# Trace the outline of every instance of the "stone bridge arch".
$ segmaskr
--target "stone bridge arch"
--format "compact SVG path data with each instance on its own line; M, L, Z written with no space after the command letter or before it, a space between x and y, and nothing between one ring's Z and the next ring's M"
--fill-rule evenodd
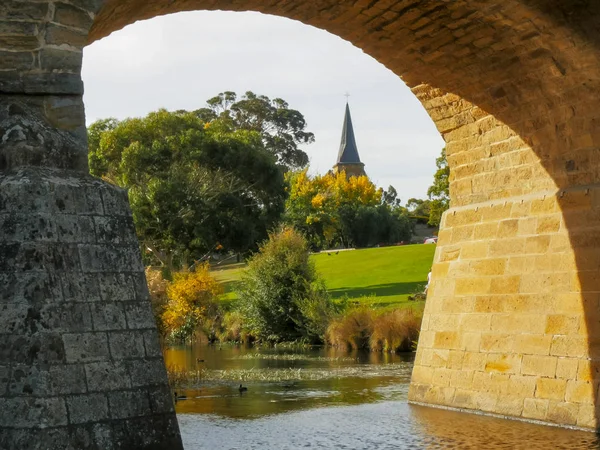
M177 448L177 431L151 323L134 317L147 317L147 294L126 199L121 192L88 177L81 72L82 47L137 20L185 10L251 10L288 17L331 32L355 44L400 76L423 104L445 140L450 168L452 207L444 216L409 397L411 401L589 428L597 427L600 335L600 133L597 95L600 85L600 4L587 0L558 5L548 0L453 0L324 0L320 2L257 0L5 0L0 7L0 233L1 322L7 329L0 342L0 407L1 447L22 448L31 436L63 442L88 442L90 448ZM60 384L58 374L87 381L76 389ZM146 435L124 431L123 420L146 431ZM134 342L121 353L118 341ZM118 403L123 394L133 402Z

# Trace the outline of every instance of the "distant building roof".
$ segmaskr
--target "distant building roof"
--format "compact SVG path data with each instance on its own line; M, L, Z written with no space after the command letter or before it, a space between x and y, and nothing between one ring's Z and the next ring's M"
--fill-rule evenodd
M337 160L337 164L362 164L359 155L355 139L349 106L347 102L340 146Z

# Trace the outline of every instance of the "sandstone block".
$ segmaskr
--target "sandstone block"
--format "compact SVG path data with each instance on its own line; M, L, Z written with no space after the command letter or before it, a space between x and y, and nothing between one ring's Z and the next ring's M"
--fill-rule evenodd
M411 379L412 382L422 384L431 384L433 377L433 370L422 366L414 366Z
M159 414L170 413L175 413L173 403L171 399L171 392L169 386L155 386L147 388L147 390L151 409L153 413Z
M595 400L596 400L597 388L594 383L585 381L568 380L566 389L565 398L565 402L581 403L594 404Z
M580 404L577 419L577 426L595 429L598 423L598 419L596 416L596 407L593 405L584 404Z
M524 355L522 361L521 374L526 375L533 375L553 378L556 374L557 362L557 358L550 356Z
M567 403L558 401L550 401L547 416L547 420L561 424L572 425L576 424L579 410L579 406L575 404L571 403Z
M577 372L579 360L575 359L567 358L558 358L557 362L556 373L556 377L558 378L575 380L577 377Z
M527 355L527 354L536 355L549 355L552 337L547 335L522 334L515 337L514 351Z
M461 331L489 331L491 326L491 322L492 316L489 314L466 314L461 317L460 322L460 327Z
M469 265L470 270L472 274L476 275L503 275L505 272L508 260L507 258L492 258L483 260L475 261L471 261Z
M435 332L434 337L434 341L433 345L437 348L442 349L460 349L460 342L458 332L446 331L440 332Z
M565 397L567 382L566 380L546 378L538 378L536 386L536 390L535 394L536 398L550 399L553 400L564 401Z
M496 372L504 374L516 374L520 373L521 367L521 355L508 353L488 353L486 360L485 370L489 372Z
M496 333L489 332L485 333L482 333L480 347L481 351L488 352L510 352L513 350L513 346L515 337L513 334L505 333Z
M549 400L545 399L541 399L525 398L524 402L524 406L523 410L522 415L525 418L540 420L545 420L546 418L549 406Z
M579 336L575 336L555 335L552 340L550 354L555 356L576 357L584 357L587 353L587 341L585 337Z
M546 325L546 333L550 335L557 334L562 334L566 335L573 334L577 334L579 330L580 320L580 316L576 315L552 314L547 316Z
M433 386L446 387L450 386L450 382L452 375L456 372L450 369L442 368L441 367L434 369L431 383Z
M498 397L497 403L495 408L495 412L499 414L519 417L522 413L524 405L524 397L519 397L507 395L502 395Z

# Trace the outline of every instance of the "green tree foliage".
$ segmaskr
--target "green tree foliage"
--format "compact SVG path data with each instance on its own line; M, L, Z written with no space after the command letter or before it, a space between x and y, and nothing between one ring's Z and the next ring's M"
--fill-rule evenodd
M396 211L386 204L374 206L345 206L341 208L339 212L344 234L351 245L357 247L370 247L381 244L397 243L403 241L409 241L412 235L413 229L413 224L407 215L400 211Z
M250 334L261 340L276 342L303 339L314 341L322 339L328 322L333 312L333 308L323 283L318 280L314 266L309 260L309 250L307 241L301 234L292 228L285 228L280 231L272 234L250 261L243 277L239 294L239 306L244 318L244 325Z
M449 207L450 200L449 195L449 174L450 170L446 158L445 148L441 151L441 156L436 159L437 172L434 175L434 180L432 186L430 186L427 193L430 200L429 222L428 223L433 226L439 227L442 215Z
M217 120L207 125L194 113L160 110L140 119L128 119L121 122L111 119L94 123L89 127L90 145L90 172L122 187L127 188L138 235L149 258L171 268L179 266L191 258L195 259L218 247L237 252L246 252L267 236L267 231L281 216L285 199L285 188L282 171L271 154L264 147L260 134L249 130L234 130Z
M200 109L194 113L205 122L210 122L218 120L227 125L232 129L254 131L259 133L266 149L276 156L278 163L289 169L297 169L305 167L308 163L308 155L297 146L314 142L314 134L306 131L306 123L303 115L298 110L290 109L287 102L279 98L271 99L267 96L257 95L250 91L246 92L239 100L235 92L227 91L207 100L208 107Z
M406 207L411 216L418 218L427 218L429 217L431 202L428 200L418 199L414 198L410 198L407 203Z

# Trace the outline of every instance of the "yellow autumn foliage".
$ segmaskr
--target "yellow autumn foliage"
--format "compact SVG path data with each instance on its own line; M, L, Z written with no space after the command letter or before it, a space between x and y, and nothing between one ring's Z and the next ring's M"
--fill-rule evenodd
M306 170L288 175L289 197L286 203L286 213L299 227L301 222L310 227L315 227L326 242L332 242L340 233L341 227L339 215L340 208L347 206L375 206L380 205L383 191L372 183L367 176L355 176L347 177L344 172L335 173L331 172L321 176L310 177Z
M172 281L167 288L167 303L162 314L161 318L166 334L172 334L186 328L194 327L201 323L209 309L214 307L217 297L222 291L220 284L210 275L208 263L196 266L195 271L175 273Z

